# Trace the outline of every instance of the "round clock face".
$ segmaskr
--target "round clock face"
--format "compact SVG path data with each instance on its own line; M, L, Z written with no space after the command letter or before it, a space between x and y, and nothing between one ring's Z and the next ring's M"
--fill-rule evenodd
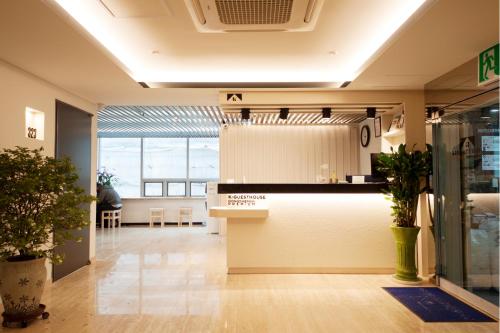
M363 147L367 147L369 145L370 139L370 129L368 125L364 125L361 129L360 140L361 140L361 144Z

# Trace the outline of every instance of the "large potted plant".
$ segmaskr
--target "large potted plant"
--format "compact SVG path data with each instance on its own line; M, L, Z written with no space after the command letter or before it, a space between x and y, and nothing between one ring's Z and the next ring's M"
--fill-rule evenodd
M391 229L395 238L397 258L395 279L413 282L419 281L417 274L417 268L415 262L415 245L417 236L421 228L416 225L416 220L419 197L427 188L425 178L432 172L432 157L431 148L428 144L426 151L408 150L406 144L402 144L395 150L391 148L391 154L380 153L378 160L378 169L388 177L389 181L387 194L389 194L393 204L391 207L394 220Z
M84 190L75 185L78 179L75 167L68 158L58 159L42 155L42 148L33 150L21 147L15 149L4 149L0 156L0 292L4 308L4 326L8 326L20 324L25 327L29 321L43 314L44 319L49 315L44 311L45 307L40 301L47 276L45 264L47 259L56 264L62 262L64 256L55 253L54 249L66 240L75 239L71 231L89 225L89 212L82 208L82 204L91 202L94 197L84 194Z

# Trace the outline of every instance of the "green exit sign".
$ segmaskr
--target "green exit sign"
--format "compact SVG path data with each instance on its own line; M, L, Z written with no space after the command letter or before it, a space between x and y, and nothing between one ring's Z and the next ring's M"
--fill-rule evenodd
M478 59L478 65L479 63L478 72L478 85L484 85L499 79L499 68L500 70L499 61L499 44L496 44L480 53Z

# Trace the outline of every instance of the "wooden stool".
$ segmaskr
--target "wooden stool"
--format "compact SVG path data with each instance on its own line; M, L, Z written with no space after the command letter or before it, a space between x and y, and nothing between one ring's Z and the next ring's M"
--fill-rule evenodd
M184 207L179 209L179 215L178 226L182 226L183 218L186 217L188 218L190 228L192 225L192 208L190 207Z
M121 209L117 209L119 210L103 210L101 213L101 227L104 231L104 226L105 222L108 222L108 228L115 228L115 223L118 222L118 227L121 228Z
M160 223L160 226L163 228L165 220L164 217L164 208L150 208L149 211L149 224L150 228L154 226L154 222L157 221L161 222Z

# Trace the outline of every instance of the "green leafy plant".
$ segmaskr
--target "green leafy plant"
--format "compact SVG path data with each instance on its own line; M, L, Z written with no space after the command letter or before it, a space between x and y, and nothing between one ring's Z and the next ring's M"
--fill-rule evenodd
M97 183L104 186L111 186L115 185L118 181L118 179L115 175L108 172L104 169L102 171L98 171L97 174Z
M43 148L30 150L21 146L14 149L4 149L0 156L0 257L4 259L16 257L21 260L36 257L46 257L56 264L62 262L64 256L55 254L55 247L63 244L67 239L80 240L72 234L72 230L79 229L89 224L89 212L82 208L82 204L92 202L95 197L84 194L84 190L76 185L78 178L75 167L68 158L58 159L42 155Z
M401 144L396 151L391 146L391 154L381 153L378 158L378 170L386 175L390 179L387 192L393 202L392 209L392 215L394 218L394 223L399 227L415 227L416 217L419 195L427 190L424 179L432 173L432 157L431 146L427 145L425 152L416 150L406 151L406 144Z

